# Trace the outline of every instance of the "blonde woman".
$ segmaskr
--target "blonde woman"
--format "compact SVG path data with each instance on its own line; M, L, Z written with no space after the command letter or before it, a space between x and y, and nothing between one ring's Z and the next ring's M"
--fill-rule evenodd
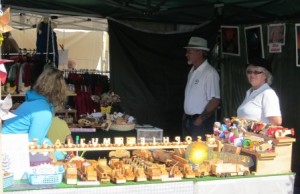
M281 125L282 121L279 99L275 92L270 86L272 83L272 70L271 66L268 61L262 58L252 58L249 63L246 70L248 81L251 85L251 88L247 91L246 96L242 104L238 107L237 112L238 117L241 117L253 120L261 121L265 123L276 125Z
M34 85L31 90L27 91L25 96L25 100L14 112L15 115L16 113L16 117L6 120L3 125L2 132L4 134L19 134L28 133L29 137L29 141L31 141L35 138L37 138L39 144L42 144L46 137L50 126L52 122L53 115L55 107L62 106L66 98L66 85L65 81L63 77L63 72L53 67L47 67L41 74Z

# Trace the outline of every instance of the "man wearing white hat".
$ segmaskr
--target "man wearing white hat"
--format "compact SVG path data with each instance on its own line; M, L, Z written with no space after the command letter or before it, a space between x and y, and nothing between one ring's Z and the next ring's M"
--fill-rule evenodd
M191 37L188 44L185 48L186 48L186 55L188 64L193 66L192 67L189 73L185 91L184 108L184 112L182 126L182 135L184 139L187 136L191 136L195 142L196 139L197 141L197 137L201 136L202 140L205 141L205 134L213 134L214 112L220 103L220 96L219 77L218 73L215 68L210 65L207 60L208 51L210 50L207 45L207 40L199 37Z

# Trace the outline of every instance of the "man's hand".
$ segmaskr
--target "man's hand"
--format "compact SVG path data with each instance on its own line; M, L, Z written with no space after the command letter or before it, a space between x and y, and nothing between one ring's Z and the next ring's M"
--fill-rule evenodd
M195 126L200 126L203 122L204 121L200 115L199 116L195 118L194 123Z

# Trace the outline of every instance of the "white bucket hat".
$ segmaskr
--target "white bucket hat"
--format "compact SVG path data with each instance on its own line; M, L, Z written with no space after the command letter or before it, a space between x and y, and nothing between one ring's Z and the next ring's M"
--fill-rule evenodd
M188 48L199 49L207 51L211 50L207 47L207 40L203 38L199 37L191 37L189 41L187 46L183 48Z

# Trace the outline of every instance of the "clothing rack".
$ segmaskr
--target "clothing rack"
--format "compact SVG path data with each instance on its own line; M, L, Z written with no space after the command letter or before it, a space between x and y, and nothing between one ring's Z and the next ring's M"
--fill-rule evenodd
M109 91L109 78L107 75L103 75L104 71L97 70L93 69L63 69L64 77L68 86L70 91L76 92L76 96L73 98L74 102L73 108L74 106L77 111L77 115L78 119L81 115L89 113L89 114L96 110L100 109L100 104L93 101L91 98L92 95L100 95L105 92ZM106 71L108 74L110 73Z
M107 77L110 73L110 71L106 71L91 69L66 69L62 70L64 71L64 76L67 77L69 77L67 76L71 73L76 74L87 74L85 73L89 74L102 75L107 75Z
M36 49L32 49L20 48L18 53L1 53L3 57L4 56L30 56L39 55L54 54L53 52L51 53L43 52L45 53L36 52Z
M104 71L92 69L64 69L63 71L67 73L77 73L82 74L87 73L96 74L109 73L109 71Z

